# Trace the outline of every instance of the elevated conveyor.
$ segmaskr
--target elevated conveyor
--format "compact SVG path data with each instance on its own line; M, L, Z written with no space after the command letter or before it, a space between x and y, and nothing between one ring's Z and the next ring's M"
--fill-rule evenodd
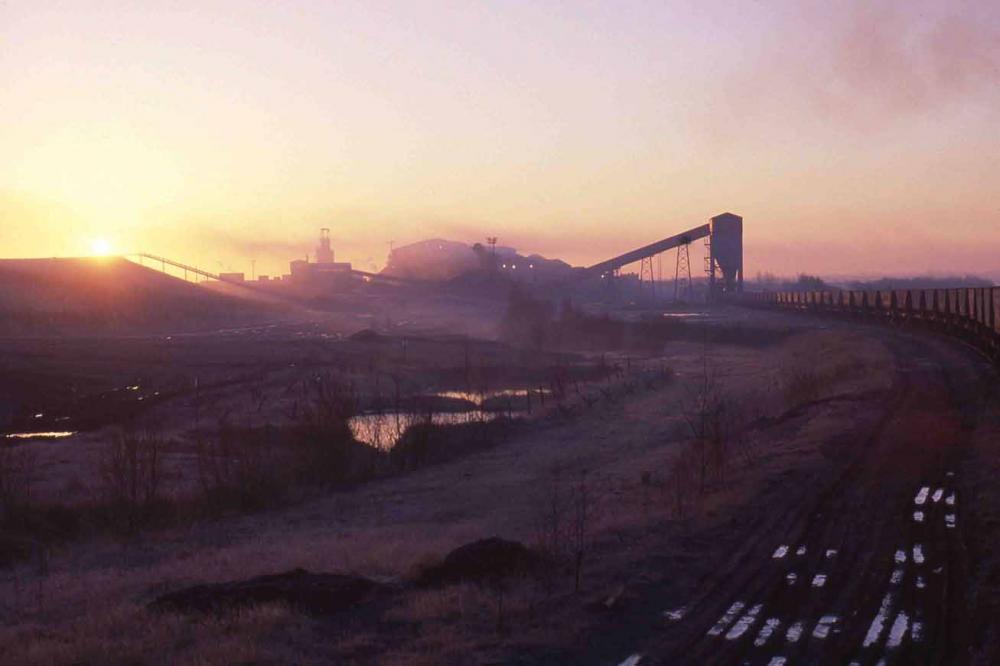
M624 266L661 253L706 237L710 235L710 224L705 224L628 252L586 268L587 273L594 275L601 275L608 274Z
M742 291L743 275L742 217L726 212L711 218L710 222L598 263L584 269L584 275L596 277L613 275L618 269L704 238L709 238L706 266L710 297L714 299L721 294Z

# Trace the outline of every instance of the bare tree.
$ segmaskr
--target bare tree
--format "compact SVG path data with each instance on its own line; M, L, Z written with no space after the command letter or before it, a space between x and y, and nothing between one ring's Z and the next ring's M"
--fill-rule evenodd
M160 495L162 478L162 455L163 443L161 439L147 432L139 433L123 430L115 434L111 445L106 451L100 463L100 476L105 497L122 521L128 533L134 533L142 521L148 517Z
M681 404L681 413L691 432L696 453L700 493L705 493L710 475L715 474L724 484L726 470L729 460L729 443L735 431L736 416L733 402L725 395L717 374L708 363L707 358L703 357L702 373L692 395Z
M26 447L0 447L0 524L12 522L25 514L31 504L32 488L37 460L34 452Z
M592 507L589 487L585 470L575 485L571 488L570 497L571 514L570 539L574 560L574 590L579 593L585 554L589 551L591 538L590 529Z

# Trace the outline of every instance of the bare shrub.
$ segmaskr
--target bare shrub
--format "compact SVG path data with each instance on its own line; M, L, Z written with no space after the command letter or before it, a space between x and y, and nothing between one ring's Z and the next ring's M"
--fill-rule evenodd
M683 447L680 453L670 466L667 476L667 482L663 489L669 494L669 500L672 505L674 516L678 518L683 518L693 506L698 491L697 472L699 466L700 452L696 446L689 444Z
M821 396L824 387L828 382L815 367L800 366L793 368L784 368L781 381L785 403L789 407L793 407L818 400Z
M586 472L582 472L578 481L571 487L569 500L571 512L570 535L570 545L573 551L574 573L574 591L579 592L585 555L589 552L592 538L591 531L592 515L593 511L591 493L587 479Z
M381 412L364 415L364 420L357 424L353 430L357 432L357 437L374 448L380 450L389 450L399 439L409 423L409 415L399 414L389 414Z
M595 503L591 486L586 472L581 472L578 479L567 482L558 470L551 474L539 492L534 503L533 524L536 547L548 556L548 561L569 563L574 582L574 590L579 592L585 559L592 547ZM546 579L550 587L552 580Z
M407 414L400 423L405 424L397 434L397 443L391 452L391 458L396 469L417 469L431 462L443 452L433 450L435 443L441 443L449 426L441 426L434 423L434 412L428 408L419 413Z
M705 363L700 383L696 386L693 395L686 401L682 402L681 411L693 437L693 447L697 461L697 474L700 492L705 493L710 478L714 477L723 483L729 460L729 447L736 430L737 420L733 401L726 396L716 375Z
M30 506L31 502L32 488L37 462L34 452L25 447L0 447L0 524L9 524L15 522L24 517Z
M160 496L162 477L162 460L163 440L147 432L139 433L124 430L118 432L100 462L101 489L105 499L110 505L116 518L122 521L122 525L127 532L132 533L150 516Z
M281 454L280 437L268 426L257 428L237 428L223 421L214 436L200 438L197 452L198 474L204 495L212 505L233 506L247 510L265 507L280 498L286 486L288 463Z
M553 472L539 490L533 504L533 524L536 545L543 552L547 553L554 559L561 557L564 552L564 546L566 534L566 500L558 470Z
M675 516L681 517L694 507L698 497L708 492L710 482L725 484L734 454L739 454L747 465L755 459L756 449L746 432L747 416L755 411L749 403L740 403L725 391L719 376L707 361L707 344L702 359L702 374L687 399L682 400L680 410L693 438L683 446L667 472L667 491L672 495L671 500Z
M362 446L354 439L349 420L359 412L359 399L353 384L343 382L328 374L314 376L308 383L306 401L297 428L296 442L302 454L299 473L308 479L326 483L354 480L361 471L358 466L364 461L359 460Z

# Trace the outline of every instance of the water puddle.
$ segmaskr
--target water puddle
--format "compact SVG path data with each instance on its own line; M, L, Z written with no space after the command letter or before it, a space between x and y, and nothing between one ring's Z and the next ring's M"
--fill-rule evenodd
M686 605L681 607L673 610L663 612L664 617L671 621L678 621L682 619L685 615L687 611Z
M427 414L389 412L378 414L362 414L352 417L348 423L354 438L376 448L387 449L394 447L409 427L427 421ZM430 422L436 425L459 425L471 423L487 422L495 418L496 414L479 410L461 412L436 412L431 415Z
M59 439L69 437L76 434L75 431L41 431L37 432L10 433L3 436L8 439L21 439L25 440L36 439Z
M761 647L765 645L773 634L777 631L781 624L781 620L777 618L768 618L755 639L754 644L757 647Z
M887 592L882 601L879 609L874 617L863 642L863 647L867 648L875 644L879 639L883 631L891 611L892 601L892 594Z
M718 621L707 632L709 636L720 636L725 630L743 610L745 606L744 602L737 601L732 604Z
M818 622L812 634L814 638L821 639L826 639L836 623L840 620L836 615L824 615Z
M889 649L893 649L899 647L904 638L909 626L909 620L905 611L900 611L897 615L890 630L890 633L886 644Z
M435 397L465 401L481 407L488 402L503 398L526 400L526 389L499 389L482 392L454 390L448 390L433 392L426 395ZM539 389L530 389L531 399L538 399ZM541 389L541 393L546 396L551 395L551 389Z
M762 608L762 604L756 604L739 619L728 632L725 637L728 640L735 640L739 638L750 629L755 622Z

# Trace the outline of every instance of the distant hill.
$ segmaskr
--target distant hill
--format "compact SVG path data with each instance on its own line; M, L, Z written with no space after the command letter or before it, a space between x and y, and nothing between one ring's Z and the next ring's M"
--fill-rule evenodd
M120 258L55 258L51 259L0 259L0 334L128 332L191 330L253 323L275 315L275 307L209 290Z

